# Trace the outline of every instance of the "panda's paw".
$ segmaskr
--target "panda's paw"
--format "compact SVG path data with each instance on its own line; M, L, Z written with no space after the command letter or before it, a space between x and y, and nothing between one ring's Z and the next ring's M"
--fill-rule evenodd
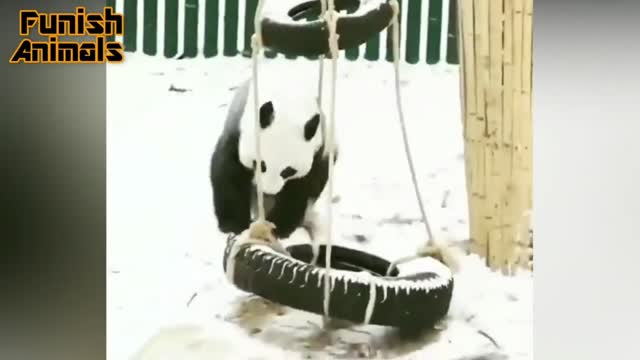
M274 233L275 228L275 224L268 221L256 221L250 224L249 231L249 236L252 238L262 240L269 243L275 242L277 240Z
M461 264L460 259L462 255L459 249L447 244L438 244L434 245L430 244L426 244L418 248L417 253L419 256L432 257L436 259L451 269L453 273L458 273L461 269Z
M263 242L264 244L281 253L289 255L289 253L278 239L275 234L276 225L268 221L260 221L258 220L253 222L247 230L249 238L256 242Z

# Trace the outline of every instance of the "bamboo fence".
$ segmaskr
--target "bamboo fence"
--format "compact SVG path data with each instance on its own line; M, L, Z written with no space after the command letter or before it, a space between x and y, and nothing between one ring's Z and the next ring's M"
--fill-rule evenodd
M466 174L469 199L470 231L473 251L485 258L488 266L507 274L512 274L516 267L533 267L531 225L532 193L532 34L533 0L459 0L459 43L463 124L464 128Z

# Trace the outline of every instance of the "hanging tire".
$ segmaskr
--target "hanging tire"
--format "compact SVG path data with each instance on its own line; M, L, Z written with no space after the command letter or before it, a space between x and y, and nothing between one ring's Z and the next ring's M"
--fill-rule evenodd
M329 55L328 39L329 31L327 24L324 19L320 18L321 8L320 0L302 1L293 7L288 7L275 5L271 7L265 6L261 22L263 42L264 46L271 49L289 56L308 56ZM335 0L335 11L345 10L354 12L350 14L338 15L336 31L338 35L338 49L345 49L358 46L368 41L371 37L385 29L393 18L393 10L388 0L367 0L365 5L362 0ZM281 0L271 1L271 4L279 4Z
M331 290L329 312L330 317L357 323L365 323L411 329L429 328L448 314L453 288L453 279L450 270L443 264L432 258L416 259L410 266L418 271L405 272L403 264L388 277L384 277L390 262L374 255L340 246L332 246L332 269L330 273ZM324 267L325 247L320 246L318 266L309 265L313 252L310 245L295 245L287 248L291 256L279 253L264 245L245 245L238 251L234 261L233 282L239 289L255 294L282 305L317 314L323 315L324 281L326 274ZM233 237L228 241L223 260L223 270L227 270L228 257L237 238Z

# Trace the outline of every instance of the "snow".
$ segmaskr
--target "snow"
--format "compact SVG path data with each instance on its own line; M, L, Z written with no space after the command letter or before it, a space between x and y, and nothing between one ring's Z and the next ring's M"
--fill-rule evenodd
M331 342L320 329L320 316L277 307L233 287L226 279L221 264L226 237L216 230L208 173L209 159L231 97L231 88L250 71L250 61L239 57L174 61L129 53L124 64L108 65L107 134L107 209L108 359L303 359L356 358L361 351L382 358L411 359L462 359L483 354L492 359L532 359L532 273L524 272L511 278L489 271L475 255L464 256L460 273L455 276L454 296L449 316L436 330L415 340L407 340L393 330L371 325L333 331ZM426 238L405 158L393 94L393 69L387 62L340 62L336 124L342 150L335 172L334 243L364 250L391 260L413 254ZM444 65L430 67L422 64L402 66L402 87L409 138L428 215L437 237L457 242L468 238L462 135L457 68ZM259 70L316 79L317 61L275 59L263 61ZM305 241L304 233L296 232L291 240ZM319 204L319 211L326 212L325 198Z

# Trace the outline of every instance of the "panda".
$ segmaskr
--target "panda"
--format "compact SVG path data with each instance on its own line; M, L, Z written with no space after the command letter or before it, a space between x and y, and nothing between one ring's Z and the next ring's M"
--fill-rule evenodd
M260 77L260 89L259 123L261 135L261 148L262 162L260 166L266 220L275 225L274 235L281 239L287 238L300 227L305 228L313 240L313 232L318 229L317 215L313 210L313 206L324 190L328 180L329 153L325 149L324 127L319 111L316 92L302 79L294 79L293 83L282 78L270 80ZM219 230L223 233L238 234L247 229L257 215L257 195L255 174L256 160L255 133L255 113L253 97L253 83L250 79L243 82L236 90L228 111L223 130L219 136L210 163L210 178L212 189L214 211ZM337 146L334 146L334 163L337 159Z

